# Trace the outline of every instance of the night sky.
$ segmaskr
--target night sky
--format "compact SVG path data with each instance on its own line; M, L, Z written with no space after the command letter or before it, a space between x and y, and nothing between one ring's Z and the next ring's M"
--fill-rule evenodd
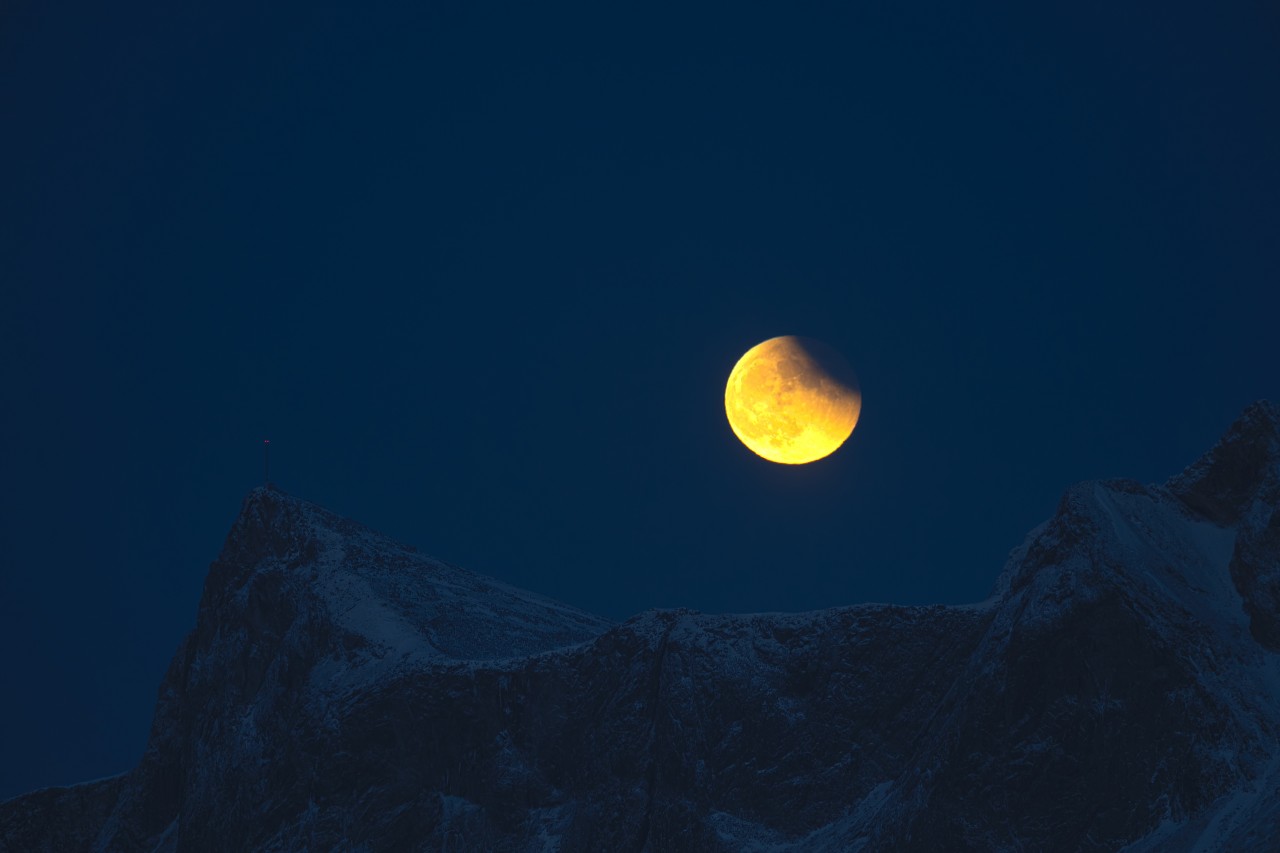
M863 602L962 603L986 597L1007 555L1075 480L1124 476L1160 482L1204 452L1247 403L1280 396L1280 19L1273 2L1185 3L846 4L842 11L604 5L560 11L523 5L144 2L69 6L20 0L0 5L0 359L4 401L0 432L0 639L6 699L0 705L0 796L124 771L140 757L163 669L193 622L203 579L247 491L262 481L262 439L271 438L276 484L447 560L619 620L654 606L723 611L803 610ZM841 351L857 370L865 397L861 423L840 452L808 467L774 466L735 440L723 415L723 385L739 354L782 333L818 337Z

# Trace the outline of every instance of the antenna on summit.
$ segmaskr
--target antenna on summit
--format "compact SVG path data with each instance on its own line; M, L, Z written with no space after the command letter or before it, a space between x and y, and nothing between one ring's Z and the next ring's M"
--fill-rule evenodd
M264 486L269 486L269 449L270 443L269 439L264 439L263 443L264 447Z

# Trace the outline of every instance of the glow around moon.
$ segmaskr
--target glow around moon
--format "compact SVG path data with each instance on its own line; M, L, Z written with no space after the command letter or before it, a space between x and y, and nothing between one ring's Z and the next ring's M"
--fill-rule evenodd
M772 337L748 350L734 366L725 389L725 409L732 431L749 449L765 459L782 464L804 464L826 457L840 447L853 431L861 411L861 393L855 373L839 353L819 341L792 336Z

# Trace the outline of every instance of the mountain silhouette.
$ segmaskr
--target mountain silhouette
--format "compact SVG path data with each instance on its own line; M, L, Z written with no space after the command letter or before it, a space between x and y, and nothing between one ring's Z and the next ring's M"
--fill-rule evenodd
M1070 487L1054 515L1012 552L989 600L966 606L863 605L792 614L705 615L685 610L647 612L617 624L422 555L317 506L268 487L251 492L207 576L194 629L177 651L160 688L149 744L136 768L114 778L34 792L0 804L0 849L17 851L410 850L614 851L1276 850L1280 822L1280 408L1263 401L1248 408L1206 455L1161 486L1114 479Z

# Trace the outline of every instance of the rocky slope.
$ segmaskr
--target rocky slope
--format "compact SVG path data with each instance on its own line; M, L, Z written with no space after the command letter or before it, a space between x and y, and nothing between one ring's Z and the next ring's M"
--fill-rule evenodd
M177 654L163 683L148 748L137 768L113 779L30 794L0 805L0 848L8 850L769 850L1275 850L1280 817L1280 409L1262 402L1250 407L1209 454L1161 487L1121 481L1083 483L1068 490L1056 514L1014 551L989 601L966 607L859 606L802 614L711 616L682 611L649 612L618 625L418 555L308 503L265 488L251 492L206 583L195 628Z

